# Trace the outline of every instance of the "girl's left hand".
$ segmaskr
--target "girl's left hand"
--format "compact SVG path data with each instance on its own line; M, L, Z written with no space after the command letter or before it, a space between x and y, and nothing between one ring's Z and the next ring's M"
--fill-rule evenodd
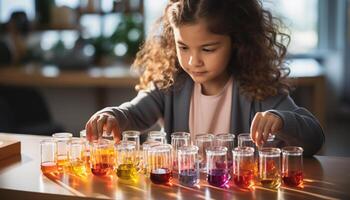
M250 128L251 133L251 137L255 144L259 147L261 146L267 141L269 134L274 134L281 130L283 123L282 119L278 116L270 112L266 111L267 112L257 112L255 115Z

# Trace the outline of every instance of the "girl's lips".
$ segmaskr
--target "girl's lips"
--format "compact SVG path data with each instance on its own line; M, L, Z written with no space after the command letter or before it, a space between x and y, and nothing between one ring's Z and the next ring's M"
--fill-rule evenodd
M197 76L201 76L207 73L208 72L192 72L193 75Z

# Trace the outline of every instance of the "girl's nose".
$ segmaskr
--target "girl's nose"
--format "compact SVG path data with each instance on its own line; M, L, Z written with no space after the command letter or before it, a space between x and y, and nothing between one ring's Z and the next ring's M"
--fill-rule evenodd
M199 56L195 55L191 55L189 59L188 65L189 64L190 66L194 66L194 67L203 65L203 62Z

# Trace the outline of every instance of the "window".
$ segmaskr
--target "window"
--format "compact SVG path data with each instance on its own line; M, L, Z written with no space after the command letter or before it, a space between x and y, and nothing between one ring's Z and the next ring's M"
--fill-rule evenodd
M71 8L77 8L79 4L79 0L55 0L56 7L57 6L67 6Z
M167 1L165 0L156 0L158 1L152 0L144 0L145 19L145 32L147 35L150 30L152 26L156 19L160 17L166 5Z
M12 13L16 11L23 11L26 13L29 20L33 20L35 16L35 7L34 0L0 0L0 23L4 23L8 22Z
M309 52L315 50L318 46L319 39L318 34L318 8L319 0L263 0L263 6L272 12L275 16L280 18L290 31L291 37L291 42L288 49L289 53L294 54L300 54Z
M263 6L272 12L274 16L275 16L281 19L288 29L289 30L284 30L291 34L291 42L288 49L289 53L294 54L300 54L309 52L314 50L318 48L319 37L318 34L318 8L319 0L263 0ZM146 23L145 21L146 33L147 33L151 25L156 18L160 16L167 1L163 0L155 3L153 0L145 0L145 15Z

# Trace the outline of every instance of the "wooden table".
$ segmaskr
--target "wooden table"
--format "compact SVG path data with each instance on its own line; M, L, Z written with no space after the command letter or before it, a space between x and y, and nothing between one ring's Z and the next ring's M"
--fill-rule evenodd
M58 176L46 176L41 173L40 168L40 150L39 141L48 137L40 136L0 133L0 139L16 139L21 141L22 145L21 156L14 157L6 159L0 161L0 195L1 199L69 199L101 198L130 199L237 199L317 199L350 199L350 174L347 167L350 166L350 158L317 156L304 159L304 170L305 176L303 189L286 187L282 186L279 190L274 190L258 187L251 191L239 189L231 183L229 189L222 189L209 186L203 178L200 183L200 188L190 188L179 185L175 178L171 186L152 184L150 180L142 176L137 182L131 182L118 179L115 175L102 178L91 175L87 177L78 177L66 174Z

